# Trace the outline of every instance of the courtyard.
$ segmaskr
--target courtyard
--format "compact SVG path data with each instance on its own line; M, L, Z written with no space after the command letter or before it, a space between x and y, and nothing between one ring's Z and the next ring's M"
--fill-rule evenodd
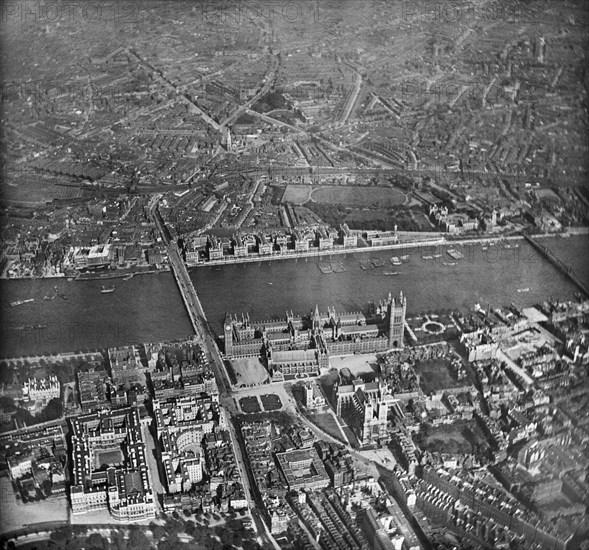
M242 387L256 385L264 383L269 379L268 372L258 357L248 357L246 358L239 358L231 359L230 364L235 374L237 387Z

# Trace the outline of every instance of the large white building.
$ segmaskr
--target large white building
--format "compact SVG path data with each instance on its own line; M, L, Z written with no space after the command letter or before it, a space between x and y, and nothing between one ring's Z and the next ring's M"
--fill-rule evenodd
M47 402L52 399L60 397L60 383L57 376L50 376L40 380L33 378L29 378L23 385L23 398L35 401Z
M105 265L107 265L114 256L114 249L111 249L111 244L103 244L90 247L75 247L70 250L70 256L75 268L99 267Z
M155 517L155 496L150 485L146 454L141 428L141 422L138 409L135 407L84 415L70 419L72 438L72 481L70 493L73 514L81 514L100 509L108 509L114 519L127 522L140 521Z
M201 482L203 471L203 461L201 453L201 444L205 434L212 433L216 425L226 427L225 416L220 411L216 396L204 398L198 398L194 396L176 397L154 401L154 414L163 468L166 480L167 489L169 493L187 492L195 483Z
M29 454L25 455L11 457L7 459L7 463L9 468L12 479L15 480L21 477L27 473L31 472L32 468L32 455Z

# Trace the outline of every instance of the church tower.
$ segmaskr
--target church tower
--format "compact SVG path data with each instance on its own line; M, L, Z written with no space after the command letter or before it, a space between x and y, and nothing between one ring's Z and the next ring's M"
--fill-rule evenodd
M319 333L322 327L321 318L321 316L318 309L318 305L316 305L316 307L312 315L312 326L313 330L316 334Z
M398 298L392 298L390 292L388 299L388 349L403 348L404 329L406 309L406 299L401 292Z
M313 385L309 382L308 381L305 385L305 405L308 409L312 407L314 402L313 389Z

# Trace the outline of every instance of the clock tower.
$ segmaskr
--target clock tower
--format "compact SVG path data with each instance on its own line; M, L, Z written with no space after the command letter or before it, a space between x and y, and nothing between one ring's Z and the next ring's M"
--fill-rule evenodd
M224 343L225 353L227 357L231 357L233 354L233 320L228 312L225 317L224 326Z

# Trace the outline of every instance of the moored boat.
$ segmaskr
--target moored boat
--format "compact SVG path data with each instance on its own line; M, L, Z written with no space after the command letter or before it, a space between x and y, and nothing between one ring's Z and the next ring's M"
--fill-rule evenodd
M10 303L10 304L13 307L21 305L27 303L33 302L34 300L34 298L29 298L31 299L19 300Z
M455 249L449 249L447 252L448 255L455 260L458 260L464 258L464 254L461 252Z

